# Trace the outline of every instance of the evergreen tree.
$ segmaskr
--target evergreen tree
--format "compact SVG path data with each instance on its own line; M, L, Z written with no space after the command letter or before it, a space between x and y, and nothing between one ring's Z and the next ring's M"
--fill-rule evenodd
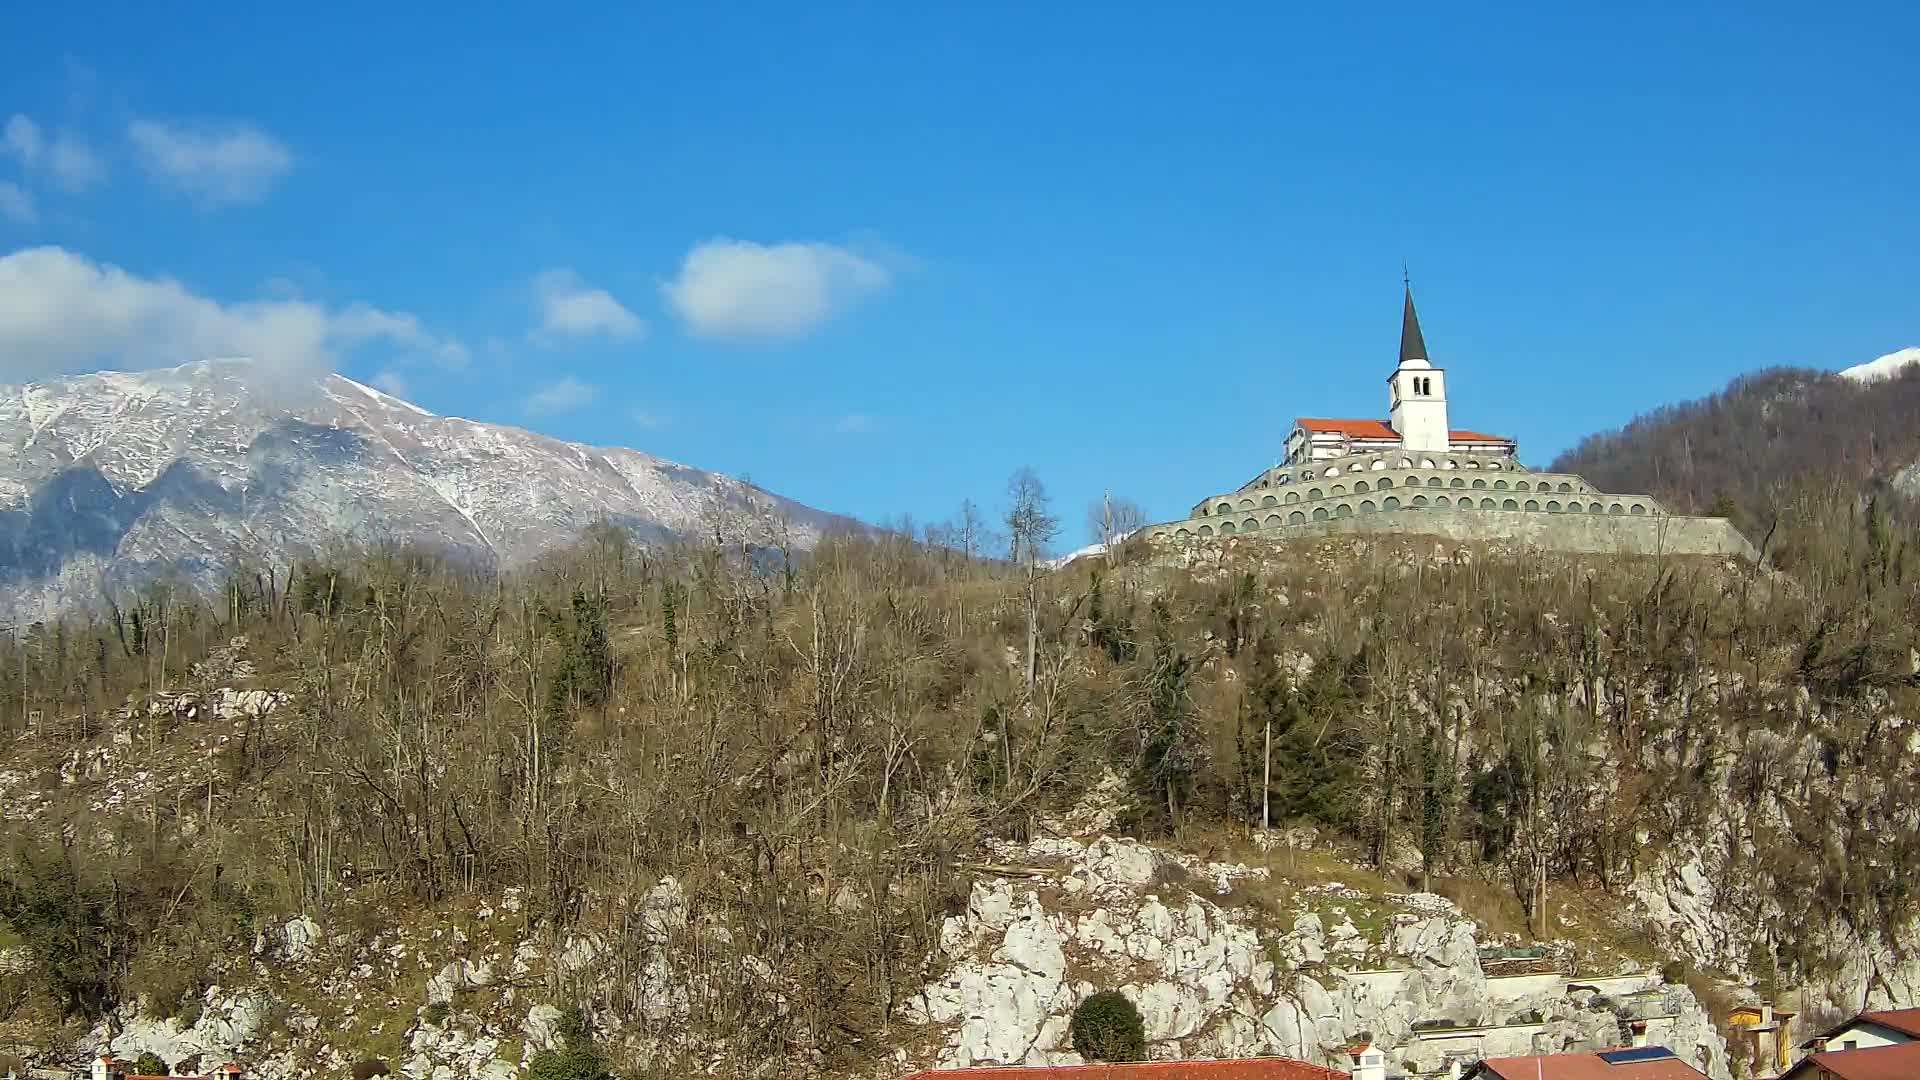
M606 703L611 687L613 669L606 597L575 590L566 616L548 612L546 619L549 633L561 648L549 682L547 703L549 714L557 717L574 707L598 708Z
M1170 826L1179 826L1180 806L1207 757L1204 735L1195 716L1190 693L1192 659L1178 649L1172 632L1171 615L1164 599L1155 599L1152 609L1155 643L1153 664L1146 676L1144 729L1141 742L1140 775L1143 788L1166 806Z
M1360 741L1352 719L1352 696L1348 666L1329 656L1316 664L1304 687L1295 687L1274 645L1265 639L1258 644L1247 691L1250 736L1264 740L1265 730L1272 729L1271 788L1266 792L1274 821L1304 819L1335 826L1350 822Z

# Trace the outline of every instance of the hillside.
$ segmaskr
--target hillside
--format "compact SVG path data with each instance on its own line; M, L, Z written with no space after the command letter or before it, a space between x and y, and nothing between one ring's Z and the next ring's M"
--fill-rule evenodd
M1701 1016L1736 996L1804 990L1803 1024L1920 994L1919 564L1912 527L1864 519L1829 489L1795 496L1793 577L1715 560L1566 557L1428 541L1225 543L1197 562L1141 550L1099 577L1088 559L1039 581L1032 683L1022 590L1005 570L890 537L832 540L785 570L705 542L642 552L612 532L501 579L410 555L303 567L285 592L239 591L213 607L152 595L115 623L74 617L0 649L2 1038L67 1061L98 1049L243 1056L265 1078L340 1074L359 1057L386 1057L412 1077L517 1076L573 1014L587 1019L599 1051L628 1075L883 1076L932 1061L1059 1060L1066 1012L1093 990L1119 986L1144 1003L1156 1052L1270 1052L1323 1060L1362 1027L1422 1074L1445 1061L1432 1025L1491 1023L1574 1047L1618 1039L1617 1022L1652 1009L1717 1077L1740 1065ZM1616 996L1560 987L1507 997L1488 988L1500 956L1625 982ZM1403 990L1381 997L1355 971L1400 970ZM1256 844L1264 808L1283 846Z
M407 544L483 567L508 568L576 541L589 526L607 522L651 543L716 530L758 543L804 548L845 521L725 477L629 450L566 443L516 428L439 416L335 374L311 379L277 376L244 361L218 361L131 374L103 373L0 388L0 623L25 622L74 605L100 606L168 576L211 596L230 572L284 574L293 561L327 551Z
M1731 507L1739 524L1756 538L1764 534L1789 494L1814 476L1858 492L1879 489L1920 462L1920 363L1920 350L1905 350L1840 373L1794 368L1769 369L1737 378L1716 395L1655 409L1615 431L1592 435L1553 461L1552 470L1580 473L1605 491L1649 492L1682 512L1701 513Z

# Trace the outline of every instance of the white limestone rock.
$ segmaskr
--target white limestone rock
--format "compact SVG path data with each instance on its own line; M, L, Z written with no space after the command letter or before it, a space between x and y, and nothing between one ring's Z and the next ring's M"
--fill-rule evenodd
M1056 884L1065 907L1050 906L1039 883L985 877L973 885L966 911L945 921L940 940L950 967L906 1004L904 1016L945 1033L935 1066L1076 1063L1067 1028L1072 1009L1097 989L1118 988L1140 1009L1155 1057L1282 1055L1329 1063L1355 1030L1371 1030L1397 1064L1420 1052L1439 1062L1439 1051L1415 1038L1413 1024L1445 1016L1463 1024L1495 1023L1532 1009L1548 1019L1494 1038L1520 1038L1519 1053L1532 1032L1558 1044L1589 1049L1618 1043L1617 1018L1603 1009L1569 1000L1562 986L1536 998L1495 1000L1479 963L1477 928L1448 903L1410 894L1405 917L1372 943L1345 917L1329 931L1322 916L1303 910L1283 933L1255 928L1244 911L1222 909L1206 896L1155 886L1155 868L1171 857L1140 844L1100 838L1069 859ZM1370 953L1386 957L1394 970L1337 974L1325 983L1298 969L1334 956ZM1687 1003L1694 1025L1673 1035L1711 1048L1711 1027L1695 1003ZM1702 1053L1718 1066L1709 1075L1725 1080L1724 1052ZM1067 975L1085 968L1093 981Z
M646 895L641 904L641 930L651 944L663 944L672 933L688 926L690 909L684 888L673 876L662 878Z
M562 1017L562 1010L553 1004L536 1004L530 1008L521 1028L528 1059L535 1053L545 1050L557 1049L559 1045L559 1024Z
M222 1060L242 1055L250 1042L257 1037L270 1002L252 993L226 993L218 986L207 989L200 1017L192 1026L183 1026L178 1018L157 1019L146 1015L134 1006L123 1007L114 1014L117 1030L104 1022L87 1035L88 1055L103 1045L116 1056L133 1058L150 1051L169 1063L192 1057Z

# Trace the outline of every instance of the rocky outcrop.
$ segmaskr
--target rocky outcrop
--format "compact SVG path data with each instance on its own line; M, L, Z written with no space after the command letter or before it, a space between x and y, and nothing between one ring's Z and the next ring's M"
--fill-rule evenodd
M1439 896L1394 897L1392 918L1372 934L1356 928L1341 889L1302 892L1290 914L1235 906L1238 881L1258 886L1262 870L1181 860L1137 843L1101 838L1087 845L1055 840L1031 846L1025 854L1058 859L1058 875L1039 881L987 878L974 884L965 912L947 919L940 940L951 967L909 1002L908 1015L943 1035L937 1065L1077 1063L1067 1028L1073 1007L1098 990L1119 989L1139 1007L1156 1057L1219 1057L1276 1054L1333 1064L1354 1035L1365 1030L1398 1064L1416 1074L1443 1072L1450 1060L1491 1054L1619 1046L1623 1007L1591 991L1569 992L1564 982L1517 998L1493 989L1481 966L1477 925ZM1726 1047L1688 991L1673 987L1657 1001L1664 1042L1717 1077L1727 1076Z
M595 934L552 937L525 923L518 889L457 918L411 933L391 929L362 941L302 914L256 933L252 952L228 972L245 990L210 988L189 1022L151 1017L140 1004L123 1006L67 1050L76 1065L103 1051L131 1059L150 1051L167 1062L239 1060L260 1080L338 1074L362 1058L391 1056L395 1074L408 1080L506 1080L522 1074L538 1052L559 1048L562 1012L556 1003L605 996L615 975L606 962L609 945ZM675 878L665 877L632 904L648 954L636 986L623 987L649 1023L685 1023L691 983L674 962L671 943L689 927L687 892ZM600 1034L611 1042L625 1039L617 1026Z
M248 1056L263 1029L263 1023L273 1005L269 996L249 991L228 991L216 986L206 990L199 1017L191 1024L183 1024L179 1018L152 1019L136 1008L124 1009L91 1032L87 1041L91 1047L131 1060L144 1053L153 1053L169 1064L195 1058L212 1063Z

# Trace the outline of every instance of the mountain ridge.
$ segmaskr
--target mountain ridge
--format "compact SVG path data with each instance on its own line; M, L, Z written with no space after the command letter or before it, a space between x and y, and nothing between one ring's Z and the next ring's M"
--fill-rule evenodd
M1920 345L1897 350L1867 362L1842 369L1838 375L1859 382L1870 382L1895 377L1906 368L1920 364Z
M1920 348L1908 348L1838 371L1780 366L1742 374L1711 395L1652 408L1615 429L1591 434L1553 460L1551 470L1579 473L1606 490L1647 491L1679 512L1729 514L1752 536L1762 535L1797 491L1809 484L1837 484L1856 491L1914 490L1909 478L1920 460L1920 437L1911 420L1920 410Z
M237 562L278 566L334 548L392 541L429 546L504 568L529 561L605 521L652 543L716 530L749 543L809 547L826 533L855 524L726 476L628 448L587 446L504 425L442 416L339 374L286 378L245 360L209 360L138 373L109 371L0 388L0 563L0 618L39 618L114 590L134 589L177 569L199 588L215 586L225 566Z

